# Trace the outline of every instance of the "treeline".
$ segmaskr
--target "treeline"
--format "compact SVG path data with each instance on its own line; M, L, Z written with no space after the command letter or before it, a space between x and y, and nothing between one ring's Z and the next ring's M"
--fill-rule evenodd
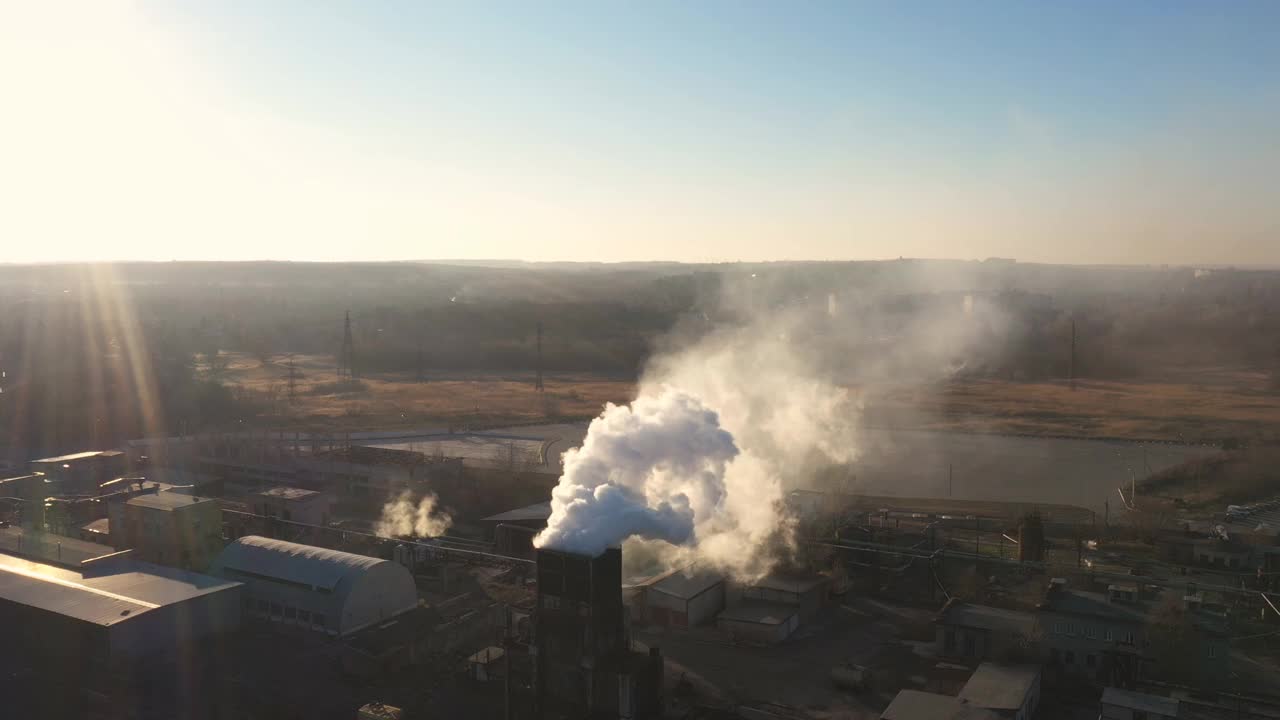
M266 357L292 352L336 356L341 347L345 314L350 311L359 369L367 372L532 370L538 325L542 323L544 368L634 377L654 350L720 327L783 314L799 319L787 330L802 349L837 376L856 369L869 377L959 376L1013 379L1151 377L1170 366L1245 365L1280 377L1280 273L1261 271L1044 266L1009 262L903 261L853 263L563 265L486 267L419 264L179 263L0 267L0 442L57 448L88 440L101 444L155 430L173 433L250 420L256 409L193 371L197 359L236 350Z

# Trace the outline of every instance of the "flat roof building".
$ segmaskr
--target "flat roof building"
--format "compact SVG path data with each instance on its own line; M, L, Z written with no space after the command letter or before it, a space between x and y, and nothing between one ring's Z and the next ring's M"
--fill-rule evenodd
M725 588L723 576L706 570L681 569L660 578L648 586L645 595L645 604L649 620L655 624L682 627L692 627L711 622L725 606Z
M157 656L172 657L195 653L206 636L238 630L240 621L240 583L142 562L120 553L85 562L76 570L0 553L0 626L6 628L7 639L0 651L14 651L30 657L34 665L56 666L70 671L103 672L116 663Z
M222 547L221 507L215 499L171 491L164 491L137 495L123 502L112 502L108 507L111 540L116 549L133 549L137 557L147 561L198 571L205 571Z
M1026 720L1034 715L1040 701L1041 671L1040 666L1028 664L1013 664L981 663L959 693L958 698L970 705L988 710L1003 718L1014 720Z
M908 689L900 691L891 703L880 715L881 720L998 720L998 716L991 712L971 705L956 697Z
M387 560L257 536L245 536L228 545L214 562L212 572L228 579L245 582L245 615L267 621L281 628L343 636L413 609L418 603L417 590L413 579L406 567Z

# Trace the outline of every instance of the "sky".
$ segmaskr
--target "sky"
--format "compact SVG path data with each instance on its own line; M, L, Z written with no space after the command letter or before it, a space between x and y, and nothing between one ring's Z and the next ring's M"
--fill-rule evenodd
M1002 256L1041 263L1280 264L1280 2L1143 2L716 2L421 2L0 0L0 262L103 260L318 260L489 259L692 262Z

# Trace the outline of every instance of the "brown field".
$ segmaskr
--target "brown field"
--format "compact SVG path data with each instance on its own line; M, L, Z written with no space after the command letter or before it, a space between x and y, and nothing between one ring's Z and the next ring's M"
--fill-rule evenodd
M867 400L870 420L887 425L950 430L1081 437L1151 439L1194 442L1215 442L1230 438L1250 443L1280 442L1280 394L1271 389L1266 374L1235 370L1210 370L1170 377L1167 381L1077 381L1074 391L1066 381L1045 382L957 381L942 386L890 388Z
M880 387L865 395L864 421L871 426L976 432L1215 442L1231 437L1252 444L1280 441L1280 398L1263 373L1224 369L1169 374L1164 381L1078 381L1074 390L1065 382L1018 382L970 380L938 384ZM267 364L247 355L232 354L222 380L260 403L265 420L275 423L353 430L390 429L436 425L481 426L591 418L608 402L625 403L635 395L634 381L588 374L549 374L542 394L534 390L532 374L428 372L425 383L404 374L368 374L352 387L340 387L331 357L296 355L293 360L299 374L291 400L288 389L288 360L278 355Z
M418 381L411 375L379 374L363 376L351 387L340 385L331 357L294 355L293 361L298 374L292 399L288 389L288 359L276 356L268 365L246 355L233 354L222 381L262 403L264 417L273 422L302 426L350 430L390 429L436 425L473 426L589 418L599 413L605 402L626 402L633 396L633 382L588 375L557 374L544 377L544 392L535 391L532 373L525 376L496 374L465 375L457 372L426 372L427 381Z

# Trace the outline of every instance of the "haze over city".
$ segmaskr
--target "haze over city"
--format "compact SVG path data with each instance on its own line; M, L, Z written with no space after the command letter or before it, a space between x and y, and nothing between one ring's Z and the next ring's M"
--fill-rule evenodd
M208 259L369 260L447 259L748 261L1001 256L1043 263L1266 264L1279 263L1280 157L1273 130L1280 125L1280 11L1274 3L805 3L425 3L167 2L6 2L0 12L0 73L6 95L0 135L3 261Z

